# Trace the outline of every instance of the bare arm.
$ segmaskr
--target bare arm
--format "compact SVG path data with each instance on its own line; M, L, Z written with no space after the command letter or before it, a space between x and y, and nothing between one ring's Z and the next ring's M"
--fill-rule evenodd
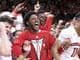
M53 46L51 50L53 56L55 60L60 60L60 54L58 52L59 47L61 46L60 41L57 40Z
M1 22L0 25L0 55L7 56L11 55L11 42L9 40L8 36L6 32L6 29L4 23Z

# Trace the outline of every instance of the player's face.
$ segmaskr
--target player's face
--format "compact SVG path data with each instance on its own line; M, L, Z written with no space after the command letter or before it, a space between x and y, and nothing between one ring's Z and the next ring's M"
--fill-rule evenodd
M11 26L9 23L5 22L4 24L5 24L6 31L9 32L10 32Z
M33 16L32 14L29 20L29 24L30 24L32 29L35 30L39 30L40 21L39 20L37 15L33 14Z
M23 31L17 31L14 37L16 40L22 32Z
M80 29L80 20L76 20L76 23L75 23L78 29Z

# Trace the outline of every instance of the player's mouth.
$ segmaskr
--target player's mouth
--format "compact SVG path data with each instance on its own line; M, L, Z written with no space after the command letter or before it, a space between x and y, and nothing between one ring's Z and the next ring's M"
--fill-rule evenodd
M36 21L34 25L36 26L39 26L39 23L37 22Z
M35 30L39 30L39 23L37 22L35 22L34 27Z

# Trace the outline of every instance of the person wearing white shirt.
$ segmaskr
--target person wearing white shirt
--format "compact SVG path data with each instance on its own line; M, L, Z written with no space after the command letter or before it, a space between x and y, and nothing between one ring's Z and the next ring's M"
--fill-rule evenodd
M60 42L62 46L64 51L63 52L60 56L61 57L60 60L80 60L79 56L78 55L79 50L80 46L80 13L79 13L77 14L76 14L72 21L70 26L67 28L62 30L58 38L58 39Z
M0 16L0 60L12 60L11 51L12 44L11 43L9 39L9 37L7 33L9 33L11 26L12 22L13 23L12 19L8 16Z

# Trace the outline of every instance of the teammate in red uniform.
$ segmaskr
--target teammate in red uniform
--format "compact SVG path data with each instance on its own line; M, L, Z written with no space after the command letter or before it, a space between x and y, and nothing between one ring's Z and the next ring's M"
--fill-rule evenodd
M27 13L24 17L24 23L27 28L28 25L28 30L26 30L21 34L17 40L15 40L12 48L12 52L15 57L17 57L17 59L21 59L25 60L23 59L32 60L54 60L52 59L53 55L51 52L51 50L54 51L54 49L53 48L56 41L56 40L53 35L51 35L48 31L44 31L39 29L40 21L38 18L37 14L33 12L31 12Z
M41 21L40 25L41 23L40 28L41 30L45 30L50 31L51 30L54 17L55 16L49 13L50 12L46 12L41 15L43 16L40 16L40 23Z

